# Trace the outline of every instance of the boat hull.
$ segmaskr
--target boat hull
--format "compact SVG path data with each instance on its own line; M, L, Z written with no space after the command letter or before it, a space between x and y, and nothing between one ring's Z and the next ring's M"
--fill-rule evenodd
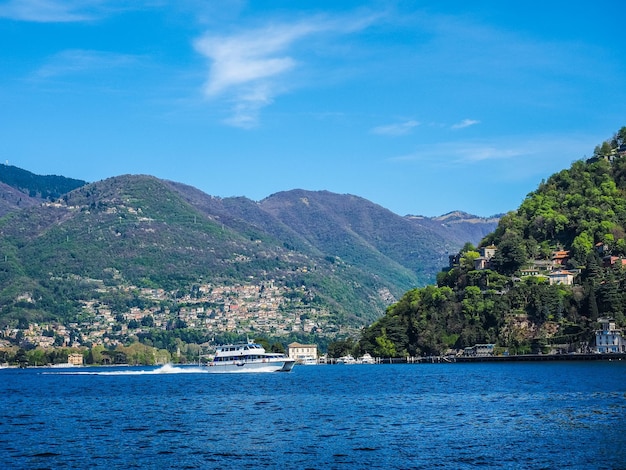
M230 361L212 362L208 364L207 368L209 373L255 373L278 372L290 372L296 362L292 360L283 360L271 361L255 360L253 361Z

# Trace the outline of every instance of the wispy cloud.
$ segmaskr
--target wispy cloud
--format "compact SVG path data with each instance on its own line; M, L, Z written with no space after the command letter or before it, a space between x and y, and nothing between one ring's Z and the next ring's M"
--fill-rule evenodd
M139 60L137 56L99 51L78 49L80 50L68 50L60 52L50 57L47 62L43 65L34 73L33 78L38 79L46 79L59 76L97 70L107 70L135 65Z
M584 157L580 149L591 148L594 141L594 136L566 135L522 135L518 136L501 136L491 139L434 143L417 147L413 152L388 159L390 162L410 164L414 163L446 171L460 170L481 172L491 178L497 178L505 180L515 180L547 174L570 164L574 161Z
M0 0L0 17L18 21L42 23L68 23L94 21L109 16L129 11L150 10L161 8L166 3L162 0L134 0L130 2L126 0L8 0L4 1Z
M489 160L497 160L510 159L535 153L536 149L528 147L522 146L499 144L495 142L479 141L462 141L464 142L441 143L437 143L430 145L421 146L412 153L391 158L390 161L403 162L414 161L431 162L442 166L477 163Z
M92 20L93 16L87 12L89 7L101 2L72 0L9 0L0 6L0 17L19 21L42 22L75 22Z
M208 77L204 85L204 93L207 98L227 97L233 101L233 115L226 122L232 125L242 127L253 127L257 122L260 110L274 101L275 97L289 90L293 85L287 81L290 72L294 71L301 63L296 57L295 46L306 38L323 34L347 34L367 27L374 19L362 17L349 21L330 20L325 17L290 23L279 23L230 35L217 35L209 33L193 42L195 49L210 61Z
M461 129L476 125L480 123L481 122L477 120L467 119L462 120L462 121L451 126L451 129Z
M421 124L417 121L413 120L409 120L404 122L382 126L378 126L372 129L372 133L382 135L393 136L397 136L406 135L412 132L414 128Z

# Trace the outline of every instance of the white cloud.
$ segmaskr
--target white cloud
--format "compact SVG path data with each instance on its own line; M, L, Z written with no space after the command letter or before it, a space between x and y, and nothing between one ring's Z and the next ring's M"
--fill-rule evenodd
M497 160L508 159L522 156L534 151L526 147L517 147L509 145L500 145L495 142L479 141L462 141L464 142L436 143L429 145L420 146L416 151L409 154L392 158L391 161L427 161L435 163L442 166L477 163L488 160Z
M243 127L251 127L256 124L260 110L273 102L276 96L286 92L294 86L288 82L289 73L293 71L301 64L295 57L294 46L306 38L324 33L347 34L367 27L374 19L362 17L344 21L316 18L305 21L277 24L230 35L217 35L209 33L193 42L195 49L210 61L208 76L203 88L205 96L210 99L225 97L233 101L233 116L226 121L228 124Z
M43 79L86 71L118 68L136 64L138 60L136 56L89 50L79 50L67 50L51 56L47 62L35 72L34 77L38 79Z
M375 134L392 136L396 136L405 135L411 133L414 128L421 124L417 121L413 120L409 120L401 123L394 124L375 127L372 131Z
M109 16L129 11L151 10L163 7L167 3L162 0L134 0L130 2L126 0L6 0L0 6L0 18L6 18L17 21L44 23L66 23L94 21Z
M313 31L309 25L272 27L242 34L238 36L226 37L212 36L208 35L195 42L196 50L212 61L210 72L204 90L208 96L215 96L231 88L244 84L263 81L284 73L294 67L296 61L287 55L281 56L292 43Z
M596 138L592 136L582 136L577 135L538 135L500 136L490 139L449 142L438 142L420 145L413 152L388 159L392 162L408 164L413 162L440 170L451 171L479 166L471 171L487 172L482 174L488 178L498 178L504 180L519 180L525 177L549 174L567 166L577 159L584 158L581 149L591 149Z
M7 18L19 21L42 22L72 22L87 21L92 19L91 15L85 13L85 7L90 6L93 2L78 1L44 0L10 0L0 6L0 17Z
M465 119L460 122L451 126L452 129L460 129L469 127L480 123L480 121L476 120L469 119Z

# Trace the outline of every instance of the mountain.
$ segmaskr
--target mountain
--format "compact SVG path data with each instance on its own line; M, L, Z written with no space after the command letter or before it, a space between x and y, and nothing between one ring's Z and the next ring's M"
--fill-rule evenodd
M421 222L416 222L413 217L401 217L382 207L357 196L336 194L326 191L315 191L293 190L274 194L257 203L244 198L215 198L180 184L168 183L190 203L207 216L214 217L226 226L251 236L268 235L288 249L327 259L340 260L360 270L365 270L387 281L392 292L396 293L398 288L422 285L433 282L437 271L448 262L448 255L469 239L460 237L463 230L460 225L453 231L437 221L433 222L426 218ZM497 219L481 219L467 214L467 224L472 226L469 240L479 240L497 225Z
M482 343L494 344L497 348L515 353L589 351L601 318L610 318L620 327L626 326L626 126L597 148L592 159L575 161L570 167L552 175L527 196L518 209L502 215L495 230L483 238L477 249L467 245L453 259L453 264L437 274L437 285L409 290L399 301L388 308L384 316L364 331L358 349L377 356L442 354L450 349L461 350Z
M5 183L0 182L0 217L9 213L17 211L23 208L31 207L40 204L42 200L31 197L19 190Z
M476 240L480 240L486 236L494 230L503 214L496 215L486 218L480 217L460 211L454 211L440 216L431 218L422 216L410 215L405 217L418 227L430 230L440 237L444 239L449 243L456 246L461 246L468 242L476 244ZM439 263L442 267L447 264L447 260L443 260Z
M28 178L39 183L19 186L35 196L24 196L18 205L13 188L6 191L14 195L0 223L0 248L4 262L0 271L0 325L15 325L18 321L76 323L85 315L95 318L105 310L122 319L131 309L170 311L181 312L181 298L188 304L196 303L201 291L219 286L255 284L265 288L280 286L280 311L299 311L302 318L323 317L322 324L334 331L369 323L380 316L388 304L408 289L434 281L435 274L448 259L448 253L460 249L461 224L451 230L442 222L425 218L402 217L357 196L297 190L278 193L258 202L243 198L216 198L189 186L144 175L124 175L89 184L74 180ZM495 220L478 221L476 217L460 215L457 219L478 228L470 241L478 242L476 233L487 233L495 227ZM230 308L231 300L204 300L202 308L219 313ZM52 202L52 194L64 185L75 187ZM165 299L154 297L160 288ZM221 302L217 312L214 302Z
M87 184L85 181L53 175L37 175L17 167L6 164L0 164L0 216L22 207L34 205L39 203L43 200L47 200L51 201L72 190Z

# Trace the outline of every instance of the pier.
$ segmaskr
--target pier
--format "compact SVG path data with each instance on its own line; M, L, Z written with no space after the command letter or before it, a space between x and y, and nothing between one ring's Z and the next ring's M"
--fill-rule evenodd
M572 354L535 354L513 355L503 355L493 356L489 355L479 356L437 356L394 358L382 358L377 362L383 364L388 363L399 364L403 363L410 364L458 363L495 362L526 362L549 361L619 361L626 360L626 353L574 353Z

